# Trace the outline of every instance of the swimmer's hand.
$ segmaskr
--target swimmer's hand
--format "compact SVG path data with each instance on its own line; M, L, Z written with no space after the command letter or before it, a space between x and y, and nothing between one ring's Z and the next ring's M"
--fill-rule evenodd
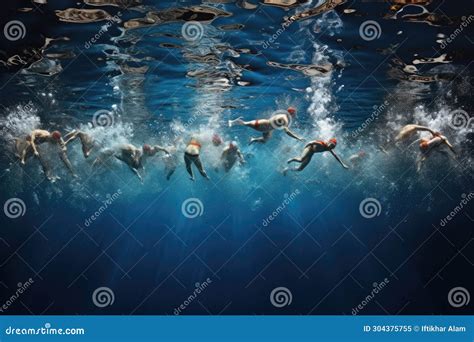
M34 151L34 154L37 158L39 156L39 152L38 151Z
M345 165L347 164L342 164L343 168L345 169L349 169L349 166Z

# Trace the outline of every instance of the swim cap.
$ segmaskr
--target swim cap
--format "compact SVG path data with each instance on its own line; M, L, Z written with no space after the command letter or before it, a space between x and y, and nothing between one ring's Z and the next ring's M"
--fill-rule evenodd
M220 146L218 145L222 144L222 140L220 136L216 133L215 133L212 138L212 141L215 146Z
M293 116L296 115L296 109L293 107L289 107L287 110L288 113Z
M143 148L143 151L148 152L152 151L151 150L151 146L147 144L144 144L142 148Z
M335 145L337 145L337 140L335 138L331 138L330 140L329 138L329 142Z
M237 143L235 141L231 141L229 144L229 148L234 149L237 147Z
M420 149L423 150L427 150L429 146L428 144L428 140L426 139L422 139L420 143Z
M53 139L58 140L61 138L61 133L58 131L53 131L51 135Z

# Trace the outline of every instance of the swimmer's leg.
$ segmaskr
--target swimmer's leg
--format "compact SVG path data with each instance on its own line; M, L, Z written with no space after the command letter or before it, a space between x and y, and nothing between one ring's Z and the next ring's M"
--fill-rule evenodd
M244 125L245 123L246 122L242 120L242 117L240 117L238 118L233 120L229 120L228 122L228 126L231 127L235 125Z
M189 175L191 180L194 181L194 176L192 168L192 156L189 155L185 153L184 158L186 169Z
M203 177L209 180L209 178L205 170L204 169L199 156L196 156L194 159L194 163L198 169L198 170Z
M310 147L306 147L303 151L302 155L300 157L296 157L291 159L287 161L288 164L294 162L303 163L305 159L306 159L312 155L311 149Z
M43 172L48 180L52 182L53 182L57 179L59 179L59 177L55 176L52 175L52 173L51 169L46 161L40 153L36 158L38 159L40 163L43 170Z
M286 177L287 172L290 171L299 172L305 169L306 167L310 162L312 158L312 155L308 155L302 160L300 165L298 167L294 168L290 168L288 167L283 170L283 173Z
M255 138L251 138L249 144L250 145L256 142L261 143L265 143L270 139L272 135L272 131L268 131L270 132L266 132L262 133L262 137Z
M169 181L171 177L174 173L176 169L176 166L172 167L167 167L165 168L166 174L166 179Z

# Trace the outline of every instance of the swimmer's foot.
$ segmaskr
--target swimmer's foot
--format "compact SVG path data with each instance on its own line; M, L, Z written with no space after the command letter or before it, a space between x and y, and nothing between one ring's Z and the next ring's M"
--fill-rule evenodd
M242 125L244 124L244 120L243 122L242 117L240 117L234 120L229 120L228 122L228 126L231 127L235 125Z
M283 176L287 176L287 175L289 168L286 168L282 170L282 172Z
M189 177L190 180L194 182L195 180L195 178L193 177Z

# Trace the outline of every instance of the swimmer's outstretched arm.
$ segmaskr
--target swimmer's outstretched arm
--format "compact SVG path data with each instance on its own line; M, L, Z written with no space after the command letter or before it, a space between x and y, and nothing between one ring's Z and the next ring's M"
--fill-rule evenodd
M344 163L340 158L334 151L330 150L329 152L333 155L338 162L346 169L349 169L349 167L345 164Z
M142 184L143 184L143 179L140 174L138 170L135 168L131 167L132 172L137 176Z
M456 154L456 150L455 152L454 148L450 142L445 138L444 140L443 138L443 141L449 148L453 153L454 154Z
M436 132L428 127L419 125L415 125L415 129L418 131L427 131L431 133L432 135L436 134L434 133Z
M38 151L35 143L36 135L35 131L34 130L31 134L31 141L30 139L32 150L33 148L34 154L35 156L39 156L39 152Z
M300 141L305 141L303 140L305 139L301 138L293 132L287 127L284 127L284 130L288 136L289 136Z
M78 130L74 130L68 133L64 136L65 139L64 144L66 145L70 142L75 140L77 137L79 133L79 131Z
M70 161L69 160L65 150L64 149L60 149L59 154L60 158L65 165L69 172L75 177L77 177L77 176L74 170Z

